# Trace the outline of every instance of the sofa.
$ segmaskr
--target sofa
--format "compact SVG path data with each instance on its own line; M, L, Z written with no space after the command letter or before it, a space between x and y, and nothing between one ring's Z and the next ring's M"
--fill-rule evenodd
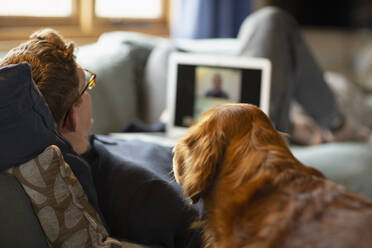
M96 43L78 47L76 55L79 63L97 74L96 87L91 93L93 105L93 116L95 120L93 132L102 135L109 135L113 132L119 132L125 125L137 120L147 124L156 123L165 107L165 92L167 81L167 67L169 54L174 51L219 54L236 56L237 39L185 40L174 40L131 32L110 32L100 36ZM321 171L328 177L355 192L372 199L372 141L364 143L345 143L323 144L311 147L292 146L291 150L298 159L305 164L315 167ZM46 239L35 215L30 201L14 176L4 173L0 173L0 220L1 224L0 237L1 247L22 247L26 244L30 247L48 247Z
M138 120L147 124L152 124L157 122L166 105L167 64L169 55L174 51L183 52L203 53L236 56L238 39L174 40L131 32L109 32L100 36L96 43L79 47L77 54L77 60L83 66L97 73L97 82L96 87L91 93L93 101L94 133L108 135L113 132L118 132L127 124ZM291 147L293 153L301 162L319 169L331 179L344 185L354 192L363 194L372 199L372 141L364 143L354 143L354 142L323 144L311 147L295 146ZM368 115L372 110L369 99L370 95L362 91L357 91L358 85L348 82L347 78L342 75L342 71L332 70L331 73L327 71L326 76L340 103L347 113L355 114L353 118L367 125L372 126ZM359 110L351 109L347 101L357 102L356 106ZM304 36L308 39L311 34Z

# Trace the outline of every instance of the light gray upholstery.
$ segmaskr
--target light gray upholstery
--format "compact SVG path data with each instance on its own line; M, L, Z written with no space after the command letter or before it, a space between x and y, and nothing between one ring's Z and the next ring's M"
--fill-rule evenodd
M103 133L120 129L123 123L133 120L137 118L137 103L136 88L133 82L134 81L133 66L130 56L131 49L130 46L123 44L112 44L108 43L97 43L79 48L77 55L78 62L85 68L87 68L97 74L96 83L96 87L91 93L93 105L93 117L95 121L93 131Z
M350 190L357 193L360 193L372 199L372 139L366 143L354 143L350 142L344 143L324 144L311 147L292 147L292 151L296 158L306 165L314 167L320 170L330 179L345 186Z
M107 133L120 130L124 124L139 118L140 106L142 99L140 95L140 90L143 79L143 73L148 56L153 48L161 39L136 33L118 32L114 32L102 35L96 43L84 46L78 48L77 55L77 60L79 64L97 74L96 83L96 88L91 92L93 104L93 116L94 120L93 133Z

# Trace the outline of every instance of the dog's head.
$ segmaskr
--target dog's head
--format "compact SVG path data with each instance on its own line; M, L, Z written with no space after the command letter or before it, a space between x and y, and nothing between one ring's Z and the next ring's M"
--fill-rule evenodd
M256 167L261 165L263 160L268 160L267 154L261 151L275 150L279 149L283 153L291 155L286 141L279 132L276 131L268 117L258 108L249 104L227 104L215 108L203 114L197 123L191 126L187 135L181 139L179 144L174 148L173 168L176 180L183 188L185 195L190 198L193 203L197 202L199 198L208 192L213 185L214 181L220 170L222 165L228 164L230 166L241 162L237 160L244 159L250 161L244 169L245 171L241 171L231 168L231 171L236 170L232 174L236 173L236 181L243 180L242 176L249 174L249 170L253 171L257 169Z

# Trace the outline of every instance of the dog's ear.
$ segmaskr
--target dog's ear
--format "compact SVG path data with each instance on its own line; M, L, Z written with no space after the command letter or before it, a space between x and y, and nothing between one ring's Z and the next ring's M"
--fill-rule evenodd
M176 153L180 152L179 156L183 157L181 166L183 175L181 184L184 190L185 195L191 199L192 203L196 203L202 195L206 193L211 186L218 171L218 166L223 158L224 144L224 140L223 133L217 128L212 129L206 128L194 128L187 137L185 137L177 147ZM175 154L176 158L179 155Z

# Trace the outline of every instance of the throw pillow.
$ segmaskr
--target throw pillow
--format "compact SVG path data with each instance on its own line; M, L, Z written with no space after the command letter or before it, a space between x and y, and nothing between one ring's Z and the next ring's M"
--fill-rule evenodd
M114 239L110 238L97 213L88 201L88 199L82 187L69 166L64 160L60 150L57 146L51 145L35 158L17 167L9 169L8 172L16 176L16 177L30 198L35 212L51 247L75 248L88 247L102 248L111 247L121 247L121 243Z

